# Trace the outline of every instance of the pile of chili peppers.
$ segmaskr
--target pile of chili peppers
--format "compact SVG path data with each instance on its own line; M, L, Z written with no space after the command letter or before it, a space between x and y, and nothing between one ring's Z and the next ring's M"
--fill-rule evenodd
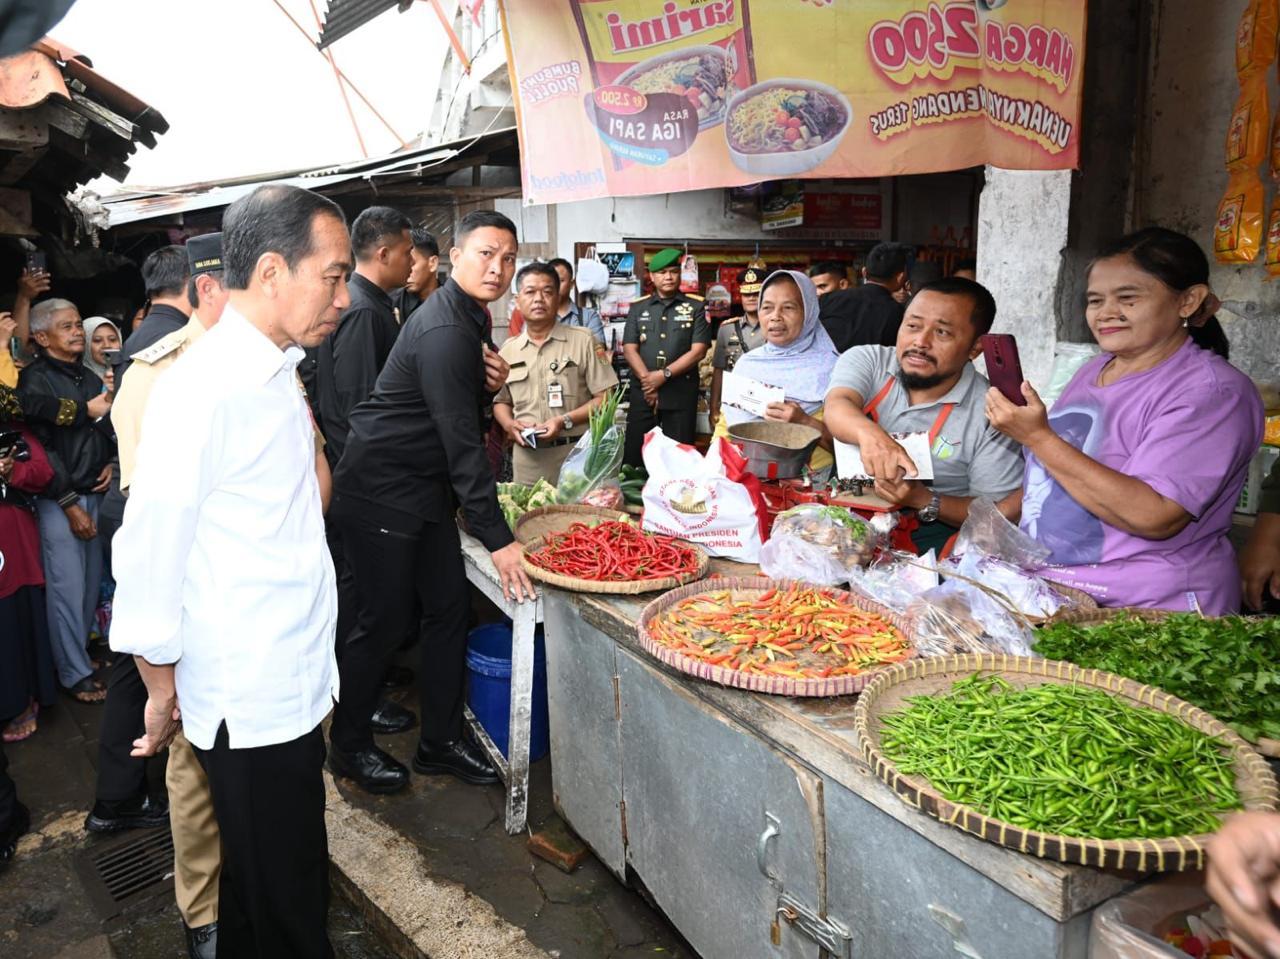
M576 522L563 533L549 534L538 549L525 553L529 562L540 568L563 576L602 582L619 582L660 579L698 573L699 557L693 548L667 536L645 533L632 524L607 520L593 526Z
M976 675L954 683L949 691L906 698L903 708L882 716L881 746L901 774L923 776L945 798L1022 829L1089 839L1162 838L1217 831L1221 816L1240 807L1232 755L1219 740L1184 723L1175 715L1133 705L1097 688L1047 684L1018 689L999 677Z
M691 658L742 672L810 679L859 674L873 667L906 659L913 653L904 635L882 617L855 606L829 590L795 587L785 590L725 590L691 597L658 614L646 627L651 637Z

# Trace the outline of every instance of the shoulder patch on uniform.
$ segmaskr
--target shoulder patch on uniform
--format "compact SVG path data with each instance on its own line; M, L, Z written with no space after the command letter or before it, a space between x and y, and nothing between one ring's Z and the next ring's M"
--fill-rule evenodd
M690 299L700 302L704 302L704 297L698 294L686 293L684 296Z
M186 337L175 334L171 334L134 355L133 360L147 364L151 364L164 357L169 355L182 346L186 341ZM185 331L177 331L181 333Z

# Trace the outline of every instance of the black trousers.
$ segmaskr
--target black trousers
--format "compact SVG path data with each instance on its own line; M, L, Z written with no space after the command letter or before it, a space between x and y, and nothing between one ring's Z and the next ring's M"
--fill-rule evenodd
M627 416L624 455L624 463L633 466L643 466L642 449L645 435L656 426L660 426L665 435L681 443L692 444L696 437L697 410L695 405L688 409L668 410L655 410L645 401L642 393L632 389L629 398L630 404Z
M7 772L8 766L8 761L3 748L3 742L0 742L0 834L4 833L10 826L17 808L17 800L16 787L14 782Z
M107 802L126 800L142 795L147 787L147 759L130 757L134 740L143 734L144 712L148 694L132 655L117 655L110 669L107 694L99 734L96 799Z
M441 523L427 523L413 533L388 530L361 519L356 508L336 507L347 561L355 581L358 611L356 621L345 642L339 662L341 690L330 733L334 747L351 754L374 746L369 722L379 699L379 683L390 660L406 636L417 625L415 595L422 608L421 660L418 671L421 739L433 742L450 742L462 736L465 683L465 656L470 602L457 528L451 517Z
M333 955L326 929L329 900L329 867L324 813L325 797L322 770L326 750L320 726L290 742L254 748L230 749L226 725L221 724L212 750L194 749L208 779L222 842L223 862L219 885L218 956L239 959L330 959Z
M355 623L357 611L357 598L355 592L354 578L348 565L342 543L341 532L335 519L331 516L326 518L326 540L334 566L338 598L336 635L336 657L341 660L345 641Z

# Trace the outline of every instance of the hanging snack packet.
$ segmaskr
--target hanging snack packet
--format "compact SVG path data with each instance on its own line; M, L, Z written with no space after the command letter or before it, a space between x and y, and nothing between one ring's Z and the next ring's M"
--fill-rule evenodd
M1267 271L1272 277L1280 276L1280 193L1277 194L1272 203L1267 222L1265 264Z
M1237 172L1256 169L1268 154L1268 106L1265 76L1256 76L1249 79L1238 97L1228 128L1225 156L1227 170Z
M696 294L700 292L700 276L697 258L692 254L686 254L682 260L681 269L680 292L688 294Z
M1232 176L1219 206L1214 235L1214 251L1217 261L1225 263L1242 263L1254 261L1260 251L1263 235L1264 205L1263 185L1256 172L1248 171Z
M1239 23L1236 40L1236 63L1238 76L1242 84L1250 76L1263 74L1274 59L1277 42L1277 35L1280 30L1280 11L1277 6L1277 0L1251 0Z
M1271 128L1269 144L1269 172L1273 179L1280 180L1280 109L1277 109Z

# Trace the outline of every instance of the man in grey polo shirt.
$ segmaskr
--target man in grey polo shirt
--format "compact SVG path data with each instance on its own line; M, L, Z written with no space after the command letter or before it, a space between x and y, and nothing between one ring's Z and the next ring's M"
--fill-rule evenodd
M971 361L981 353L980 337L991 329L997 307L988 289L973 281L953 276L922 286L907 307L895 346L859 346L849 349L838 360L825 401L824 419L836 439L857 445L868 473L876 479L876 492L894 504L916 510L920 528L913 536L919 552L941 547L967 518L970 501L978 497L995 499L1005 515L1016 518L1020 509L1023 463L1022 448L992 428L985 418L984 397L990 383L974 369ZM931 487L915 479L915 466L906 451L888 434L926 431L930 436L934 476Z

